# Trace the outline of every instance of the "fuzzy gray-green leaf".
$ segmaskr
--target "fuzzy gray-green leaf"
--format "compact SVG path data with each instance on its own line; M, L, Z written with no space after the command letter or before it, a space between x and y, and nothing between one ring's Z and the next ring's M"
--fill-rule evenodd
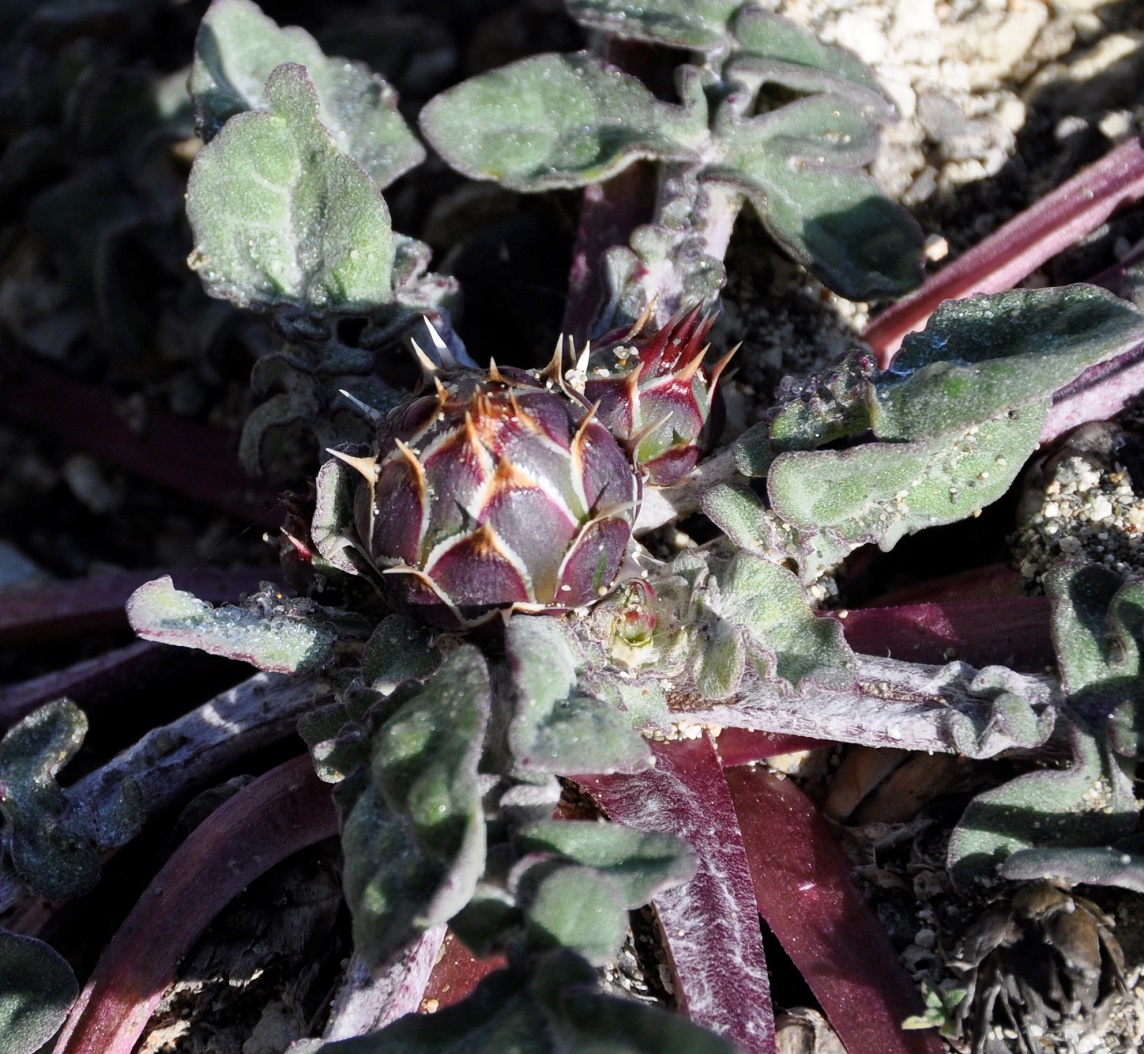
M362 677L366 685L378 691L388 692L407 679L428 677L441 663L441 653L434 645L432 633L421 623L406 615L393 613L382 620L366 644L362 657Z
M1071 885L1083 884L1113 886L1144 894L1144 855L1109 846L1097 847L1051 848L1034 848L1018 850L1008 857L999 870L1001 877L1013 881L1032 881L1044 879L1062 880Z
M299 308L311 312L366 312L390 301L394 249L388 210L372 180L350 156L340 150L319 120L317 95L305 67L285 63L274 70L265 84L269 112L245 112L233 117L196 158L187 188L187 209L196 245L190 260L210 294L246 306Z
M641 906L663 891L688 880L695 871L696 860L684 841L672 835L641 831L621 824L586 821L559 821L549 820L530 824L518 833L516 840L521 852L548 852L558 854L582 865L600 870L611 878L622 897L623 907L633 909Z
M996 500L1005 493L1038 442L1048 407L1045 401L1026 405L961 432L912 443L867 443L845 450L795 451L778 456L770 469L767 486L774 513L785 521L805 530L829 528L855 546L871 540L888 550L903 536L926 527L955 522Z
M88 891L99 879L99 860L96 848L90 841L66 831L60 821L66 807L66 796L55 780L60 769L77 753L88 728L86 715L69 701L61 700L39 708L11 728L0 742L0 808L9 830L9 848L13 864L21 879L36 893L50 900L63 900Z
M564 948L572 949L595 966L602 966L618 953L628 929L628 919L620 889L607 873L592 867L546 861L527 871L523 876L521 898L524 902L529 945L532 950L541 952Z
M797 92L815 92L832 91L856 94L882 111L883 120L891 120L894 112L882 98L883 93L872 70L855 55L843 48L823 44L809 31L791 20L745 4L734 17L732 28L734 41L731 60L725 70L725 76L750 78L749 83L777 83Z
M187 592L174 589L171 576L163 576L138 588L128 600L127 615L133 629L143 638L177 646L190 647L249 663L266 672L294 673L307 671L323 665L330 658L336 638L333 632L314 620L282 614L267 615L232 605L217 608Z
M658 101L639 80L612 67L589 53L536 55L475 77L433 98L420 117L422 131L449 165L474 179L494 180L516 191L535 191L582 186L609 178L639 158L687 159L695 156L698 143L706 136L706 115Z
M513 679L515 709L508 731L509 745L522 776L548 773L605 772L633 772L643 770L652 764L650 751L641 736L635 732L626 713L584 693L578 686L577 659L570 634L557 620L543 616L517 616L506 626L506 650Z
M344 886L354 922L354 947L374 966L385 961L418 933L451 917L468 903L485 866L485 836L478 767L489 717L491 693L485 663L476 649L466 644L453 653L423 685L410 682L389 698L393 711L372 738L371 784L355 803L346 822L342 840L346 859Z
M1018 290L943 303L921 333L907 336L888 370L875 382L876 397L871 406L873 430L880 438L902 440L924 439L939 432L966 429L1023 405L1042 402L1089 367L1116 356L1144 340L1144 316L1126 302L1095 286L1078 285L1039 290Z
M426 152L398 112L396 95L383 79L361 63L325 55L311 34L298 27L281 28L249 0L214 0L200 25L189 83L201 137L209 143L230 117L248 110L265 110L264 84L275 68L286 62L306 66L318 96L318 118L340 150L354 158L381 189L423 160Z
M769 231L795 259L809 266L826 284L851 300L901 293L916 285L921 276L921 230L905 210L888 199L874 180L859 169L876 157L878 115L874 106L862 98L851 100L832 93L803 98L759 117L742 117L722 108L714 135L722 156L719 163L705 168L702 179L729 185L745 194Z
M35 1054L53 1036L65 1019L78 992L76 979L68 963L50 946L35 938L16 934L0 929L0 1054Z
M623 39L632 39L701 51L721 48L727 43L727 24L742 0L620 0L566 0L566 6L571 16L583 25Z
M1134 828L1136 816L1131 790L1117 761L1103 750L1090 730L1074 726L1073 742L1074 760L1069 769L1033 771L979 795L970 803L951 835L948 851L949 868L959 886L993 879L998 865L1017 851L1042 845L1061 848L1099 845L1127 835Z
M806 677L818 683L845 686L853 683L853 656L843 637L840 623L816 618L810 608L805 590L792 573L761 557L740 552L718 576L718 594L712 604L721 619L731 624L743 626L752 639L754 654L764 677L781 679L797 689Z

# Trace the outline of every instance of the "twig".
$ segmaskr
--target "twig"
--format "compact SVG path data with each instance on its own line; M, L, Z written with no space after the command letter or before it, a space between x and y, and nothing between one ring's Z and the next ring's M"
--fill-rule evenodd
M883 369L907 334L922 327L940 303L977 294L1007 290L1048 260L1098 228L1117 208L1144 198L1144 143L1134 137L1085 169L1008 222L928 280L920 289L876 316L862 336L878 354Z

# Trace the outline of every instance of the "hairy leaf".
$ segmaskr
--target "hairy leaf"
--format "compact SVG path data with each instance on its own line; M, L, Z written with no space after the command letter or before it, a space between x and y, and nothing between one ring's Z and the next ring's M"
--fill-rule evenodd
M674 834L687 840L699 863L693 880L657 895L654 905L673 966L677 1001L693 1021L714 1029L746 1051L774 1051L774 1026L769 980L747 858L731 798L718 757L707 735L696 739L654 744L657 764L651 771L631 776L577 776L578 780L611 817L644 831Z
M769 231L795 259L807 265L830 287L853 300L904 292L920 280L922 231L905 210L885 197L875 180L858 169L876 156L878 110L862 96L852 100L832 93L804 98L758 117L737 116L727 106L720 110L714 135L721 152L720 163L706 167L701 178L732 187L747 196Z
M0 1054L35 1054L55 1033L63 1022L78 993L77 981L68 963L48 945L37 939L0 930Z
M423 160L426 152L398 113L396 95L383 79L361 63L325 55L313 37L300 27L281 28L249 0L214 0L201 22L188 86L194 101L199 135L209 143L229 118L246 111L266 109L264 86L271 73L284 62L305 66L317 92L318 118L339 150L354 158L381 189Z
M722 621L746 629L752 643L750 650L763 678L778 678L796 690L807 678L821 685L848 686L854 682L853 658L837 622L816 618L810 608L805 590L792 573L761 557L740 552L717 577L718 590L709 594L709 601Z
M595 966L603 966L618 953L628 929L628 919L621 890L606 873L597 869L559 861L544 860L526 870L520 879L519 898L524 906L528 943L531 950L541 952L564 948L573 950Z
M626 713L584 693L578 687L577 660L572 639L558 621L545 616L516 616L506 626L506 650L513 676L515 707L508 734L510 750L522 777L544 773L640 771L652 763L645 740L635 732Z
M878 107L883 111L883 120L892 119L893 114L871 69L855 55L843 48L823 44L807 29L793 21L749 5L743 5L734 17L732 27L733 39L732 58L725 73L729 78L742 77L754 88L761 83L776 83L794 91L809 92L833 91L856 95L866 104Z
M12 862L21 879L38 894L54 901L70 898L90 890L99 878L98 850L89 840L74 836L62 827L60 820L66 806L66 795L56 782L57 773L78 751L88 728L86 715L69 701L61 700L40 708L11 728L0 743L0 811L8 824Z
M187 208L195 242L190 265L199 272L209 293L242 306L293 307L312 312L366 312L390 301L394 249L388 210L372 180L350 156L340 150L319 119L318 100L312 80L303 66L286 62L274 70L265 84L269 112L245 112L233 117L197 157L188 183Z
M582 24L617 37L698 50L713 50L725 45L727 38L727 24L742 0L588 0L567 0L566 5L572 17Z
M581 186L608 178L642 157L685 159L694 156L697 142L705 133L705 115L658 101L640 81L608 65L594 55L585 53L537 55L475 77L433 98L420 114L421 128L434 147L451 166L471 178L494 180L514 190L533 191Z
M336 636L329 628L312 619L281 613L267 614L230 605L215 608L190 593L175 589L170 576L165 576L140 586L128 600L127 615L133 629L143 638L173 645L198 648L209 653L247 662L266 672L296 673L314 669L324 664L332 654Z
M617 823L544 821L527 825L517 834L516 841L522 851L541 851L555 853L607 874L623 897L623 906L630 909L640 907L662 891L690 879L697 865L694 856L682 840L671 834L643 831Z
M795 451L778 456L769 470L767 486L773 511L786 522L805 530L828 528L852 548L869 540L888 550L903 536L929 526L955 522L1003 496L1036 446L1047 410L1046 400L1007 412L981 424L932 439L908 443L869 443L843 450Z
M1084 884L1114 886L1144 894L1144 855L1112 846L1071 848L1033 848L1017 850L1004 861L999 870L1000 877L1014 881L1060 880L1072 885Z
M1054 847L1086 847L1108 842L1127 834L1135 827L1136 812L1131 787L1119 765L1100 746L1091 731L1073 727L1074 762L1068 769L1033 771L978 796L970 803L951 835L948 852L949 867L956 883L964 887L991 880L1004 860L1017 851L1047 844Z
M1040 290L1019 290L946 302L934 314L922 333L908 336L889 369L875 381L876 396L871 406L873 431L882 439L917 440L982 424L1008 410L1042 402L1089 367L1117 355L1144 340L1144 316L1126 302L1095 286L1078 285Z
M441 656L433 641L433 634L421 623L404 614L393 614L382 620L366 644L362 657L362 678L367 685L377 691L388 692L407 679L428 677L440 664Z
M478 767L489 716L491 695L485 663L476 649L468 644L455 651L423 685L411 682L391 696L392 713L372 737L371 784L352 807L342 836L346 860L344 887L354 920L355 948L370 965L380 965L419 933L451 917L468 903L485 866L485 836Z

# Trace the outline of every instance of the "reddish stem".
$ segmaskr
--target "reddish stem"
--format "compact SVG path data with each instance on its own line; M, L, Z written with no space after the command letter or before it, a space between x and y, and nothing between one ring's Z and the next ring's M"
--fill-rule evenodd
M942 301L1009 289L1042 264L1098 228L1115 210L1144 196L1144 143L1133 137L1022 212L928 280L919 290L888 308L872 321L862 336L878 354L880 367L885 368L904 337L922 326Z
M801 973L848 1051L884 1054L944 1054L945 1048L936 1033L901 1031L900 1024L907 1016L923 1013L922 1000L914 984L901 966L886 931L850 880L851 865L820 813L793 783L760 769L734 768L725 772L751 869L758 909Z
M204 569L162 569L120 572L93 578L60 582L6 595L0 610L0 644L8 645L24 642L38 642L84 633L127 628L125 608L128 597L142 584L167 574L176 579L179 587L211 602L236 601L240 594L256 591L261 581L278 577L277 568Z
M53 435L131 471L226 512L265 526L280 527L284 519L279 494L252 483L237 460L234 437L218 429L168 414L149 413L142 431L134 430L106 393L35 363L26 362L4 378L0 388L0 419L24 424Z
M282 764L250 784L217 809L182 844L156 876L107 947L57 1039L53 1054L130 1054L168 985L174 980L178 964L225 905L255 879L292 854L338 833L330 788L316 779L309 757L303 756Z

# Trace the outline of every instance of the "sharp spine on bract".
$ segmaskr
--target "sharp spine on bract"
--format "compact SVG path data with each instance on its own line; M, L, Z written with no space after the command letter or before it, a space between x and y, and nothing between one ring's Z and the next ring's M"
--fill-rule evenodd
M355 456L327 447L327 452L356 470L371 484L376 484L380 476L380 470L376 458Z
M339 389L339 393L344 397L375 427L380 425L384 419L384 415L381 412L365 403L345 389Z

